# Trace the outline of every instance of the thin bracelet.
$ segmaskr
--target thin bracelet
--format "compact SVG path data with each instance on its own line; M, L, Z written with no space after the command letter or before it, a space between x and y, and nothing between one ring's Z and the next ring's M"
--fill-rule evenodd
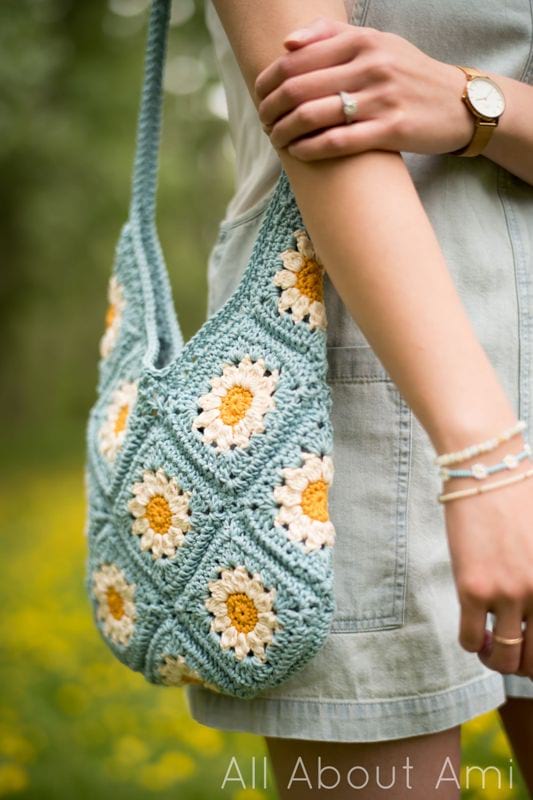
M504 479L476 487L439 495L437 498L440 503L445 502L457 498L469 496L486 492L496 488L520 481L533 476L533 468L531 468L523 473Z
M439 471L440 477L445 480L456 477L472 477L480 480L500 471L515 469L522 460L531 454L531 446L526 442L522 451L516 454L510 453L505 456L502 461L494 465L488 465L481 463L474 464L468 469L450 469L446 467L441 467Z
M434 459L434 463L438 465L444 465L465 460L472 456L495 449L499 443L507 440L527 427L527 423L523 420L519 420L517 423L497 436L486 440L478 444L472 445L460 451L441 454Z

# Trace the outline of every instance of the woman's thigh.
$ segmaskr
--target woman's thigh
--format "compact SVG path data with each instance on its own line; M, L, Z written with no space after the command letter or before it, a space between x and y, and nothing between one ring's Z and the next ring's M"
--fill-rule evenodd
M514 753L519 765L524 779L532 796L533 796L533 762L531 758L533 751L533 698L509 697L504 705L499 707L499 712Z
M409 796L413 800L435 797L444 800L457 800L459 793L458 782L460 778L460 725L441 732L401 739L377 742L353 743L327 742L265 737L278 790L280 800L309 800L313 798L327 798L334 800L357 797L369 800L376 798Z

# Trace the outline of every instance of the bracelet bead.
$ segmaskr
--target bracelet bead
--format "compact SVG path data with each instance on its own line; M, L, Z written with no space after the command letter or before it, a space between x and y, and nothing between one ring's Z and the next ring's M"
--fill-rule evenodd
M525 472L513 476L505 479L481 485L477 487L459 490L445 494L441 494L437 496L438 501L442 503L447 502L453 499L479 494L517 482L533 477L533 467Z
M480 443L471 445L459 451L441 454L435 457L434 463L440 466L455 463L466 460L471 457L494 449L502 442L509 439L527 427L527 423L523 420L518 420L513 426L505 430L499 435L488 439Z
M439 471L440 477L444 480L455 477L472 477L478 480L482 480L490 475L503 470L510 470L515 469L522 460L531 454L531 446L526 442L522 451L516 454L510 453L503 457L502 461L497 464L488 466L482 463L475 463L468 469L450 469L446 467L441 467Z

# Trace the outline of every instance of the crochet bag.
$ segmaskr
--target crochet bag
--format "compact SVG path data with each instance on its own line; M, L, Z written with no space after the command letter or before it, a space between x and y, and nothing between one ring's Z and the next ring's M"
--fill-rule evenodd
M334 611L332 549L335 533L328 515L327 498L332 476L331 398L326 376L325 312L322 291L323 267L307 235L286 174L281 172L240 284L227 301L185 345L175 315L170 286L155 228L155 200L164 59L170 0L152 0L130 211L118 242L109 288L109 305L100 350L98 397L88 417L86 478L88 503L86 588L91 598L95 622L108 646L121 661L153 683L180 685L197 682L212 690L246 698L277 685L300 668L323 646Z

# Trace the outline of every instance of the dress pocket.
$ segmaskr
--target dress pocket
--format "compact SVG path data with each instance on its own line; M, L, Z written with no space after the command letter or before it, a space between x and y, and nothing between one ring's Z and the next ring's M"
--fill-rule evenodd
M331 629L333 633L346 633L399 627L404 624L407 557L407 517L411 443L412 412L370 346L328 347L329 381L333 397L332 414L335 474L330 494L330 512L337 534L334 555L336 610Z

